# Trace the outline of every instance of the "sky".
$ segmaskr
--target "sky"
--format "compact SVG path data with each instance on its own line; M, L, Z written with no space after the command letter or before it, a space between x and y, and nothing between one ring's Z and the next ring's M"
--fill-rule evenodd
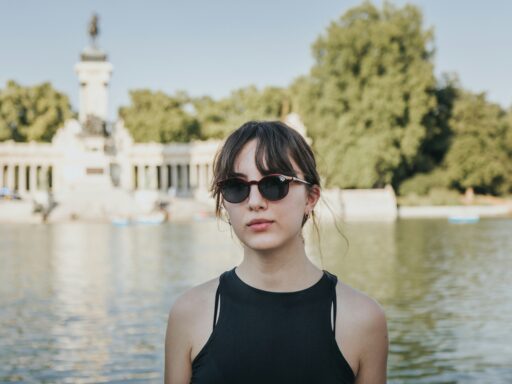
M308 73L313 63L310 46L329 25L351 7L359 5L362 1L336 0L189 0L185 1L79 0L0 0L0 90L10 78L28 87L47 81L70 97L73 108L78 109L78 80L73 68L78 61L80 53L89 43L87 28L93 12L99 13L99 46L106 51L114 69L110 85L109 118L115 120L119 106L129 105L129 90L145 88L170 94L182 90L193 96L209 95L215 98L227 96L233 90L253 84L260 88L267 86L287 86L297 77ZM423 10L425 28L433 27L435 32L435 70L437 77L444 73L457 73L463 87L475 92L485 92L490 100L508 108L512 105L512 2L507 0L478 1L474 0L418 0L410 2ZM408 2L395 0L393 4L400 6ZM373 1L380 6L383 1Z

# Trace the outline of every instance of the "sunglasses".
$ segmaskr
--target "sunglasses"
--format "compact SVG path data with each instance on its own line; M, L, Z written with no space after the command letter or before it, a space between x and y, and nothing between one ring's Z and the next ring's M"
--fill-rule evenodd
M282 199L288 194L290 182L295 181L310 185L311 183L296 177L279 174L272 174L263 177L258 181L246 181L238 177L229 178L216 182L224 199L231 203L239 203L243 201L249 196L251 185L256 184L261 195L266 199L270 201L277 201Z

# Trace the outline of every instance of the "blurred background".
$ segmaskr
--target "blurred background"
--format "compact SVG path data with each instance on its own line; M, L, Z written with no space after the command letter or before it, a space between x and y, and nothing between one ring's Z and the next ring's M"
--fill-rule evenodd
M512 54L511 4L504 1L475 2L281 1L102 2L28 1L1 2L0 59L0 382L38 383L161 382L163 377L164 339L168 311L178 294L239 264L244 250L227 224L214 217L214 203L208 193L213 157L225 137L248 119L282 120L301 133L313 147L322 179L323 199L317 207L320 242L309 221L304 230L308 255L319 266L379 301L387 314L390 337L388 383L512 383L512 290L510 286L512 239Z

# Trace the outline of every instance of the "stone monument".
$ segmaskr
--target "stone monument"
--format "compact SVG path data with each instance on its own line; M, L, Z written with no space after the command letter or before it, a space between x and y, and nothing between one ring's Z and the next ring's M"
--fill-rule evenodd
M94 116L103 120L107 120L108 110L108 88L113 68L112 64L107 61L107 55L98 46L97 39L99 32L98 22L99 18L95 13L90 22L88 31L91 41L90 46L86 47L80 56L81 60L75 67L75 71L78 76L80 84L79 105L79 120L82 124L85 123L89 116Z

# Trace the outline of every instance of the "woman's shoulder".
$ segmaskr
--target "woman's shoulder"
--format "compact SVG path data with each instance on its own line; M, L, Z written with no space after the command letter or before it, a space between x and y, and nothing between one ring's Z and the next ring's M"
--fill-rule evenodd
M339 280L336 287L338 306L345 311L349 312L352 318L359 321L382 322L385 318L385 311L379 302L365 293Z
M171 308L171 312L178 312L183 316L194 315L203 308L215 299L215 292L219 283L219 276L202 283L189 288L178 295Z
M336 288L337 298L337 311L336 328L341 330L336 333L336 339L338 343L345 352L347 358L355 373L361 375L366 375L367 373L359 372L359 368L364 365L368 366L368 364L378 366L384 365L387 358L388 348L388 336L386 316L383 308L376 300L365 293L352 287L344 282L338 281Z

